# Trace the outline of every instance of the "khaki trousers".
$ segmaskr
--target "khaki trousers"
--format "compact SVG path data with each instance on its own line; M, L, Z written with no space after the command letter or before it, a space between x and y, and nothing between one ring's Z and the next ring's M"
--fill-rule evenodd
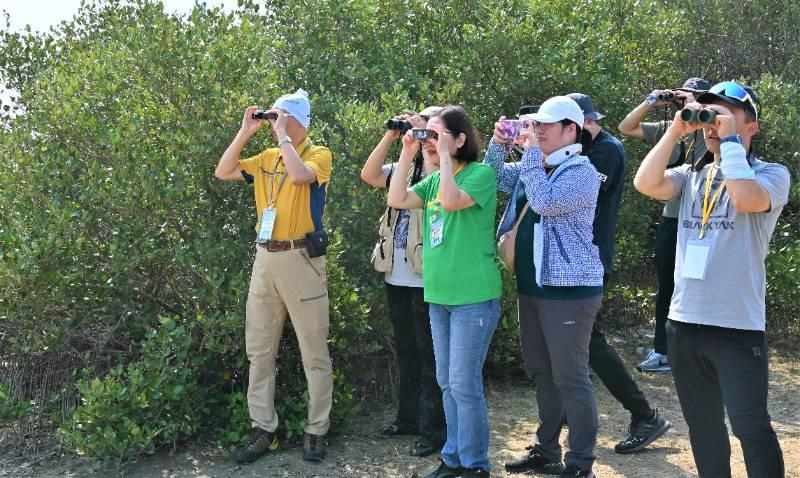
M329 326L329 301L327 291L325 256L309 258L304 248L278 252L268 252L265 248L257 247L246 308L245 338L247 355L250 362L248 395L248 407L253 426L272 432L277 429L279 421L274 405L276 370L276 356L287 313L291 319L298 340L309 391L308 423L304 431L318 435L326 434L330 426L329 416L332 405L333 378L331 361L327 345Z

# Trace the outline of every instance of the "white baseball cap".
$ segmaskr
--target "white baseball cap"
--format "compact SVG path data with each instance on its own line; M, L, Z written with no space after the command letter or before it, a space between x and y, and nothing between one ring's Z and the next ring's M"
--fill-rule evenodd
M566 96L555 96L542 103L537 112L526 116L526 118L542 123L552 123L567 119L573 121L581 128L584 126L584 115L579 105L572 99Z
M280 108L290 114L307 130L311 119L311 106L308 97L308 93L302 89L298 89L295 93L283 95L276 100L271 108Z

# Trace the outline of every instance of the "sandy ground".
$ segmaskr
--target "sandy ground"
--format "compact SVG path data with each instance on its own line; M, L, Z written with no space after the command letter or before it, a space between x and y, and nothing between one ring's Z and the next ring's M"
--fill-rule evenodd
M253 464L242 466L233 463L224 452L211 445L198 444L181 447L172 454L164 451L118 470L93 471L85 462L73 456L46 459L34 464L18 462L0 469L0 477L93 477L166 478L347 477L422 477L438 465L436 456L421 459L409 457L408 453L413 437L382 438L375 435L373 431L393 418L392 406L378 404L364 408L369 411L354 419L354 426L345 433L329 438L328 459L323 464L308 464L301 460L302 449L299 444L281 445L278 452L262 458ZM645 374L635 371L636 357L625 355L635 378L650 400L673 425L669 432L641 453L626 456L614 454L613 445L625 436L630 417L599 381L595 380L598 392L600 423L595 471L599 478L626 477L690 477L696 474L689 443L687 427L682 417L670 374ZM510 382L490 382L486 384L490 412L492 477L526 476L504 473L503 462L522 455L537 426L534 388L531 381L519 379ZM788 477L800 478L800 414L797 409L800 392L800 363L795 356L773 354L771 358L770 411L784 454ZM746 473L738 440L731 435L733 476L745 477ZM619 350L631 350L628 344L618 341ZM566 429L561 440L566 448Z

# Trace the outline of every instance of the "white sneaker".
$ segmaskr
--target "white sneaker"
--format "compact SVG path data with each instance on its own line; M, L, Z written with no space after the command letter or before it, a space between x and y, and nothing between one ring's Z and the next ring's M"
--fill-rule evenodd
M638 371L649 372L670 372L671 368L669 364L667 355L663 355L652 349L643 362L640 363L637 367Z

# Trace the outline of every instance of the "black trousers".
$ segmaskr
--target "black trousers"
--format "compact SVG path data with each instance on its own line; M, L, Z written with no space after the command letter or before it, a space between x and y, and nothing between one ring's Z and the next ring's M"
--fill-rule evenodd
M631 376L625 364L616 351L608 343L603 331L603 312L601 308L595 319L589 345L589 365L614 397L631 413L633 422L652 417L653 411L645 396ZM604 278L604 285L608 285L608 274Z
M654 348L657 353L668 356L668 350L665 327L668 316L671 300L674 289L674 274L676 255L678 222L677 218L662 217L656 231L655 244L655 258L658 286L655 304L655 323Z
M666 326L672 372L684 417L689 427L690 439L694 458L700 477L711 478L730 478L730 448L727 428L724 419L727 410L733 434L740 440L748 476L760 478L783 477L785 472L782 452L767 409L768 381L768 360L764 332L759 332L683 323L669 320Z
M436 380L434 352L428 310L428 304L424 301L423 288L396 286L386 283L389 314L394 332L394 339L399 371L399 401L396 425L403 429L411 431L415 430L435 443L443 442L446 438L446 428L441 390Z

